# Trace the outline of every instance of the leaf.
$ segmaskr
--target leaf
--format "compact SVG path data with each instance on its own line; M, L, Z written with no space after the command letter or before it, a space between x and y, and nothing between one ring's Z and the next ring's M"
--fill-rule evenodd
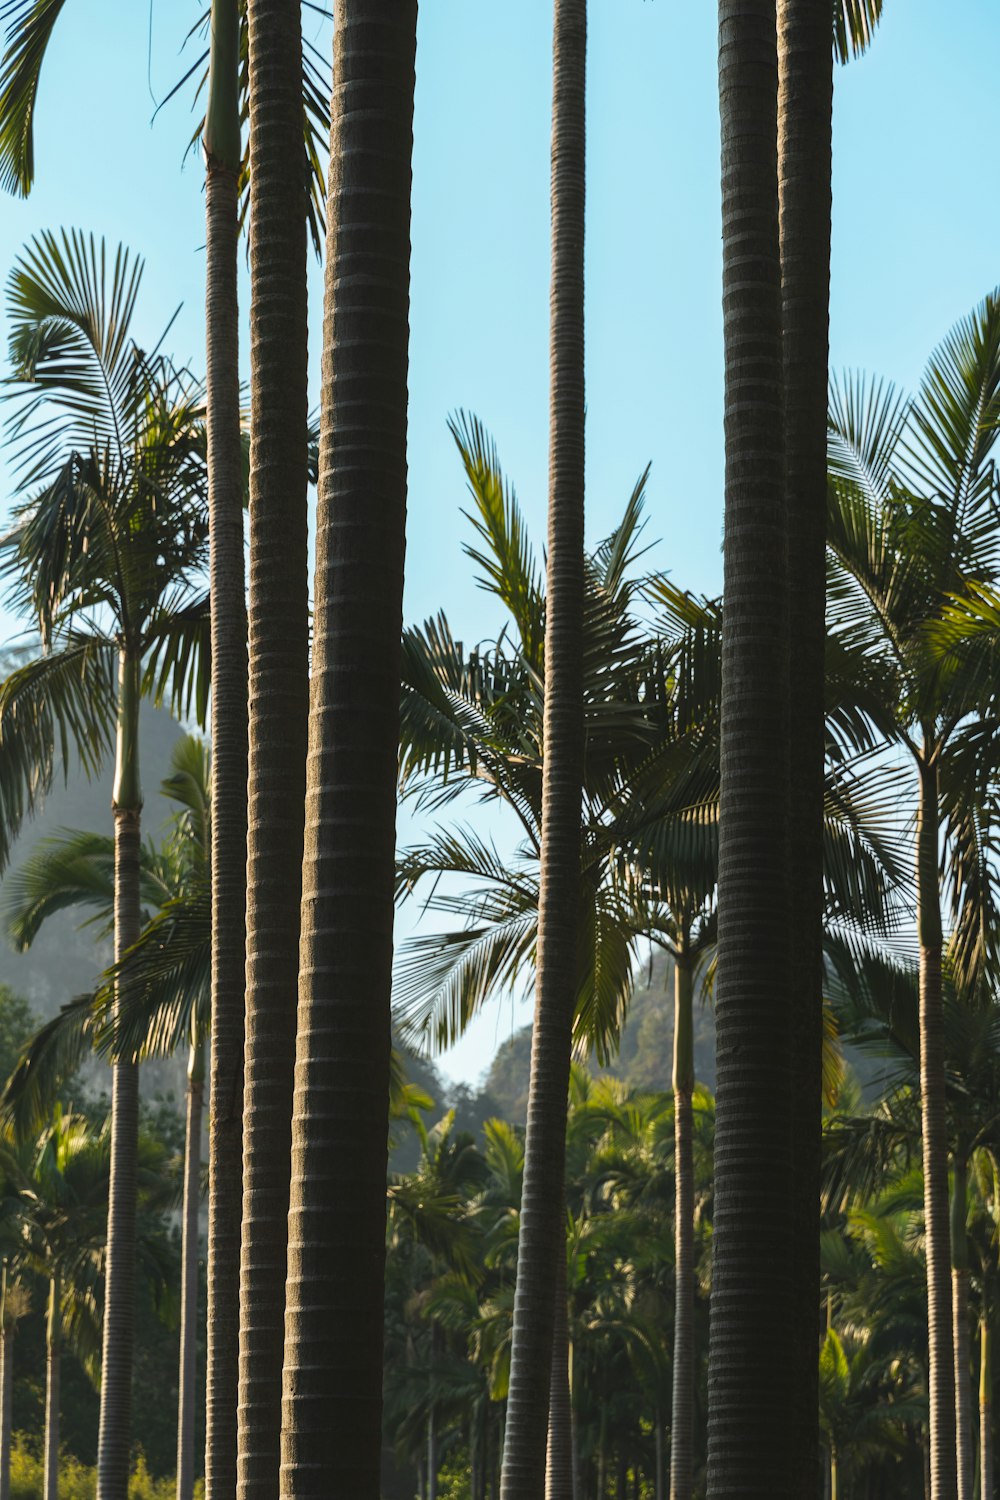
M65 0L6 0L0 9L0 21L5 27L5 48L0 66L0 183L6 191L27 197L34 182L34 112L42 66L49 41Z

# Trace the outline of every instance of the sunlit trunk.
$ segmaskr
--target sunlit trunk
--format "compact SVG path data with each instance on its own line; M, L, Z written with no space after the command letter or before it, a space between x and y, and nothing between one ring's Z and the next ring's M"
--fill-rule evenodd
M991 1335L988 1316L983 1316L979 1323L980 1345L980 1371L979 1394L980 1429L980 1488L981 1500L992 1500L994 1493L994 1467L992 1421L992 1374Z
M58 1483L60 1435L61 1293L60 1276L56 1274L50 1279L46 1348L46 1381L43 1500L58 1500Z
M693 1097L694 1082L693 1017L693 971L685 934L674 960L675 1014L673 1080L675 1139L675 1310L674 1325L670 1500L690 1500L692 1491L695 1363L694 1344L694 1230Z
M204 1079L204 1049L199 1041L191 1046L188 1074L187 1107L182 1211L180 1359L178 1389L177 1500L192 1500L194 1486L195 1448L197 1316L198 1266L198 1219L201 1194L201 1140Z

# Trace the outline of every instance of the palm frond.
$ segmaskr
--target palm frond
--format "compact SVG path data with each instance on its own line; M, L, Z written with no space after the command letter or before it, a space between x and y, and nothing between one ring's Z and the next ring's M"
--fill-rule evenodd
M16 1139L25 1140L34 1137L50 1118L53 1107L64 1085L77 1071L90 1050L93 1018L93 999L89 994L73 1000L39 1030L24 1048L17 1064L0 1097L0 1116L12 1130Z
M834 9L833 46L835 59L843 64L862 55L871 44L882 13L883 0L835 0Z
M115 854L113 837L82 831L65 830L38 843L28 858L4 882L2 909L8 938L17 952L24 952L31 946L44 923L57 912L78 907L91 908L93 913L82 925L99 922L110 933L114 920ZM152 846L146 843L140 852L140 886L142 905L155 911L169 895L161 865Z
M8 192L27 197L34 182L34 113L41 71L49 41L65 0L6 0L0 11L0 22L5 28L5 46L0 68L0 185Z

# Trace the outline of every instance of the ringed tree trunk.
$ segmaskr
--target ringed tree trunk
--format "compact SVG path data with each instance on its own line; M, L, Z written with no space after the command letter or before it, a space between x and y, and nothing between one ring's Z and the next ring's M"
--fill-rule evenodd
M823 932L824 914L823 868L826 509L833 73L830 0L778 0L778 154L785 414L785 475L788 549L790 678L796 703L790 719L789 929L791 936L791 1082L794 1254L792 1260L792 1387L796 1418L789 1425L793 1488L804 1497L816 1493L820 1471L818 1362L820 1281L819 1218L821 1156Z
M557 1260L554 1305L554 1325L550 1377L546 1461L545 1500L574 1500L574 1482L575 1464L570 1365L570 1354L565 1245L561 1255Z
M58 1500L58 1485L60 1430L60 1373L61 1351L60 1321L61 1315L61 1289L59 1273L50 1278L46 1349L46 1385L43 1500Z
M282 1363L302 854L308 693L306 200L301 91L302 42L300 0L248 0L251 194L251 386L248 814L242 1231L236 1493L239 1500L273 1500L279 1485Z
M288 1254L281 1495L287 1500L327 1500L332 1494L376 1500L380 1472L386 1179L400 650L405 529L411 166L417 0L336 0L330 179L325 286L313 669L311 691L300 975Z
M930 1468L932 1500L955 1500L957 1491L955 1376L950 1275L950 1225L942 991L942 930L938 876L939 819L937 769L933 751L925 739L924 755L919 764L919 797L917 831L917 916L919 945L920 1075L928 1317Z
M793 1493L788 1442L794 1312L790 1303L793 1202L790 1107L790 997L788 911L788 645L782 331L777 178L777 56L775 0L720 0L719 60L722 157L726 452L718 937L716 1171L709 1374L708 1497L785 1498ZM768 1380L760 1378L760 1351L768 1348Z
M980 1448L980 1500L992 1500L994 1493L994 1467L992 1421L992 1374L991 1335L988 1312L981 1317L979 1326L980 1342L980 1372L979 1395L980 1430L979 1444Z
M550 307L550 436L541 849L535 1000L506 1433L500 1500L542 1500L545 1486L546 1433L558 1257L564 1257L564 1185L567 1100L576 986L581 803L584 760L582 688L584 481L584 246L587 0L554 0L552 171L552 273Z
M138 1064L118 1059L112 1069L110 1171L97 1475L97 1500L127 1500L131 1438L131 1395L136 1285L137 1172L139 1092ZM139 749L139 689L141 664L137 652L123 648L120 658L116 774L113 798L115 833L115 915L114 956L116 963L139 937L141 926L140 895L141 792Z
M231 1500L235 1493L239 1332L239 1271L241 1232L247 825L247 630L245 589L242 454L238 354L239 341L237 280L238 192L241 146L238 92L239 0L212 0L209 86L203 143L206 165L206 410L208 441L212 687L212 997L209 1144L208 1269L205 1484L206 1500Z
M691 1500L692 1488L695 1367L694 1362L694 1240L693 1095L694 1083L693 1021L693 969L687 943L682 939L674 956L675 1010L673 1080L675 1124L675 1320L674 1324L670 1500Z
M952 1324L953 1328L957 1475L958 1500L973 1500L974 1478L974 1452L969 1337L969 1270L966 1226L967 1214L967 1161L957 1153L953 1159L953 1175L951 1207Z
M16 1330L14 1319L9 1316L7 1299L9 1266L8 1259L4 1256L0 1281L0 1500L10 1500L10 1466L12 1427L12 1408L14 1377L14 1357Z
M177 1500L192 1500L195 1469L195 1419L197 1399L196 1380L198 1261L198 1217L201 1185L200 1156L204 1083L204 1046L199 1040L191 1045L188 1073L187 1109L182 1214L182 1266L177 1455Z

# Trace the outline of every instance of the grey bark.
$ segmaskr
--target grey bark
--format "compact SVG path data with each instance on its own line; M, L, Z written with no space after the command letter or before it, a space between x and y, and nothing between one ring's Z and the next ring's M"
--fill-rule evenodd
M177 1500L192 1500L195 1474L195 1421L197 1400L196 1377L198 1265L198 1220L201 1191L201 1145L203 1086L203 1068L201 1043L192 1047L188 1087L182 1212L180 1357L178 1391Z
M787 528L784 497L784 434L782 324L777 181L777 53L775 0L720 0L719 64L722 159L726 450L718 950L716 990L717 1092L712 1304L710 1329L708 1496L783 1500L792 1494L788 1437L792 1335L790 1250L793 1230L790 1097L790 997L788 911L788 691ZM761 1351L768 1349L768 1380L761 1380Z
M415 1L338 0L335 10L330 183L325 287L313 666L310 721L287 1289L281 1494L289 1500L378 1500L380 1469L386 1172L400 652L405 524L411 163L417 8Z
M563 1204L567 1096L576 987L580 825L583 770L582 682L584 483L584 246L587 10L585 0L557 0L554 7L552 147L552 274L550 304L550 437L540 886L534 1015L506 1433L500 1500L541 1500L544 1493L548 1398L558 1255L564 1254Z
M237 1500L273 1500L279 1489L284 1293L287 1235L308 702L306 185L302 131L300 0L248 0L250 115L251 241L251 387L248 820L242 1246L241 1256L237 1454Z

